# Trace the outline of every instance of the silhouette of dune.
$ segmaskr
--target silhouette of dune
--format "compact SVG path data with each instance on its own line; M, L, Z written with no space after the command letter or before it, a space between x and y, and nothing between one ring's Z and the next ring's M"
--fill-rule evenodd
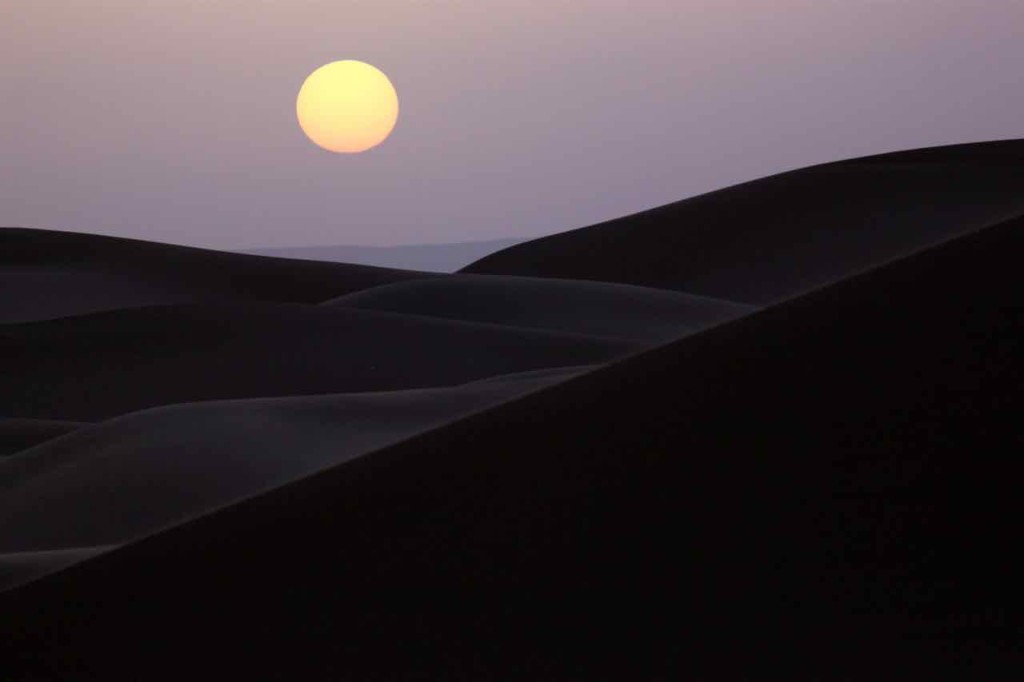
M476 382L457 387L362 394L212 402L158 408L111 420L50 444L43 444L0 464L0 557L72 547L101 547L105 550L352 458L578 373L574 367L503 377L501 381ZM12 579L35 577L25 565ZM62 568L74 557L62 556ZM0 580L0 590L12 586ZM32 565L45 570L50 563ZM97 500L96 490L107 491Z
M0 411L28 418L94 420L164 404L222 399L390 390L453 385L484 377L542 368L599 362L635 349L637 345L626 341L363 310L280 304L245 305L237 303L139 308L0 327L0 349L11 366L5 370L5 390L0 397Z
M15 670L46 658L47 671L84 663L90 671L119 671L134 657L182 670L181 649L231 664L238 674L343 674L395 679L432 672L447 679L475 679L487 669L501 669L508 678L636 676L651 680L679 674L731 678L770 673L803 679L827 678L841 664L839 679L918 673L989 674L1021 659L1014 641L1020 606L1014 587L1022 565L1006 555L1008 524L1023 511L1015 489L1015 456L1001 447L1013 436L1022 392L1021 317L1009 314L1023 294L1017 261L1024 239L1019 220L957 239L881 268L530 394L184 524L1 595L5 623L0 649ZM258 602L258 620L239 617Z
M0 463L0 679L183 679L201 665L235 678L400 680L999 679L1023 666L1021 562L1011 548L1024 507L1016 477L1024 387L1024 278L1024 140L909 151L822 165L748 183L623 219L528 242L483 259L458 275L433 275L281 260L223 261L214 253L27 230L15 237L53 249L1 252L0 277L23 277L2 293ZM117 273L109 283L75 279L87 272ZM52 269L69 278L59 285L33 278ZM143 252L152 268L122 265ZM83 298L55 303L77 285Z
M963 234L1024 213L1024 141L1014 140L901 152L810 167L745 183L623 218L522 243L490 255L464 268L461 272L595 280L670 289L753 304L773 303L958 234Z
M48 551L5 553L0 553L0 584L5 586L16 585L39 576L54 572L98 555L111 548L91 547L89 548L74 548Z
M588 335L649 341L665 341L753 311L752 306L657 289L593 282L499 276L458 275L450 277L401 282L368 289L327 302L322 305L338 306L475 321Z
M16 293L0 297L0 322L19 322L54 318L128 307L173 303L239 301L318 302L363 288L404 279L428 277L432 274L356 265L295 260L223 252L135 240L66 232L4 227L0 231L0 289Z
M18 452L38 443L58 437L82 427L84 423L61 421L8 418L0 418L0 457Z
M388 247L358 246L320 246L268 248L251 250L247 253L285 258L304 259L361 264L422 271L450 273L490 253L525 240L522 239L500 239L487 241L435 244L418 244Z

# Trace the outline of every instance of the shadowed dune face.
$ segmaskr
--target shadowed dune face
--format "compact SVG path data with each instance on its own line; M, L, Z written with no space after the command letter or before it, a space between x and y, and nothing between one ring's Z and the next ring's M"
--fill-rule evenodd
M85 314L98 311L168 303L237 301L318 302L363 288L404 279L428 277L432 274L357 265L292 260L214 251L103 236L17 228L0 228L0 290L14 293L0 297L0 322L22 322Z
M113 548L101 547L88 547L36 552L0 553L0 585L11 586L20 584L97 556Z
M1024 288L1019 261L1024 250L1024 143L1014 141L915 151L819 166L731 188L625 219L530 242L477 263L482 273L445 276L247 257L61 233L0 231L0 276L22 277L17 298L0 289L0 312L20 320L36 286L43 320L0 325L0 621L0 679L138 679L140 672L181 680L202 660L232 668L232 677L303 679L522 679L992 679L1021 666L1021 562L1011 548L1024 505L1018 493L1019 410L1024 401ZM148 296L169 293L175 305L151 305ZM77 285L84 297L49 306ZM94 303L127 309L84 314Z
M39 443L64 435L80 428L86 424L78 422L26 419L0 418L0 457L17 453Z
M566 381L232 506L0 596L8 623L0 650L17 667L46 653L54 660L89 660L90 669L120 669L128 644L174 666L169 650L203 651L253 674L357 673L395 679L427 667L459 678L450 661L472 650L477 671L495 665L522 680L545 674L606 680L608 673L651 679L688 675L742 677L773 671L791 679L827 679L839 660L849 680L880 672L988 674L1019 658L1012 635L1020 605L1015 588L1022 565L1007 554L1007 533L1021 510L1007 438L1019 443L1016 421L1024 390L1019 307L1023 289L1018 266L1024 235L1019 221L956 240L871 272ZM256 595L261 609L258 623L239 619ZM405 656L387 656L402 641ZM116 637L118 651L101 646ZM969 657L957 642L976 647Z
M469 320L519 327L642 341L664 341L703 329L753 311L753 306L657 289L591 282L500 276L458 275L441 279L415 280L376 287L335 299L323 305L432 316L448 319Z
M450 273L493 252L525 240L521 239L504 239L479 242L416 245L389 247L338 246L275 248L252 250L254 254L287 258L366 264L430 272Z
M74 562L75 556L60 553L66 548L103 546L106 550L358 456L578 374L582 369L560 368L449 388L362 394L199 403L150 410L103 423L0 462L0 590ZM3 582L4 557L18 558L37 555L37 559L9 576L12 582ZM98 500L96 490L106 491Z
M51 321L0 327L0 349L10 366L5 373L5 390L0 399L0 411L23 417L94 420L165 404L204 400L390 390L454 385L486 377L535 369L601 362L637 349L638 345L625 341L352 309L276 304L238 305L172 306L117 311Z
M464 268L463 272L577 279L616 282L676 290L746 303L767 304L798 294L942 240L1024 214L1024 140L903 152L812 167L739 185L624 218L531 241L502 250Z

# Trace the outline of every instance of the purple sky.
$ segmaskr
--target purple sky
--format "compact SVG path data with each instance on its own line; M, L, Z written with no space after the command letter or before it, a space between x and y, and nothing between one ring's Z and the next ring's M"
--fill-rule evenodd
M789 168L875 152L984 139L1024 137L1024 1L1003 0L467 0L8 0L0 24L0 225L73 230L229 249L295 245L424 243L538 236L590 224ZM402 110L394 135L379 147L362 155L335 155L311 145L296 124L293 100L311 70L336 59L362 59L386 71L398 90Z

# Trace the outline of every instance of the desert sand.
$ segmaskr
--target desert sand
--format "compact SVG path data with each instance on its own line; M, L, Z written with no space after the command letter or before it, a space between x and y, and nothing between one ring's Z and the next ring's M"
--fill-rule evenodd
M1021 562L1012 551L1022 511L1016 472L1024 381L1024 279L1024 141L1001 141L912 151L822 165L765 178L625 218L517 244L451 275L235 254L70 233L11 228L0 231L0 303L4 390L0 395L0 671L4 680L213 678L390 680L999 679L1021 666Z

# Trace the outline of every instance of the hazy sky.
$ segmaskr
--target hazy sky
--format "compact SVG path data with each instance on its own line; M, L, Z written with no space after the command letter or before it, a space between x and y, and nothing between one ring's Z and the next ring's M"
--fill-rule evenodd
M401 244L537 236L609 219L745 180L812 163L909 147L1024 136L1024 0L216 0L0 0L0 224L92 232L221 248L332 244ZM387 73L398 90L402 110L393 135L379 147L360 155L333 155L309 143L295 121L295 97L305 77L319 65L339 59L367 60Z

